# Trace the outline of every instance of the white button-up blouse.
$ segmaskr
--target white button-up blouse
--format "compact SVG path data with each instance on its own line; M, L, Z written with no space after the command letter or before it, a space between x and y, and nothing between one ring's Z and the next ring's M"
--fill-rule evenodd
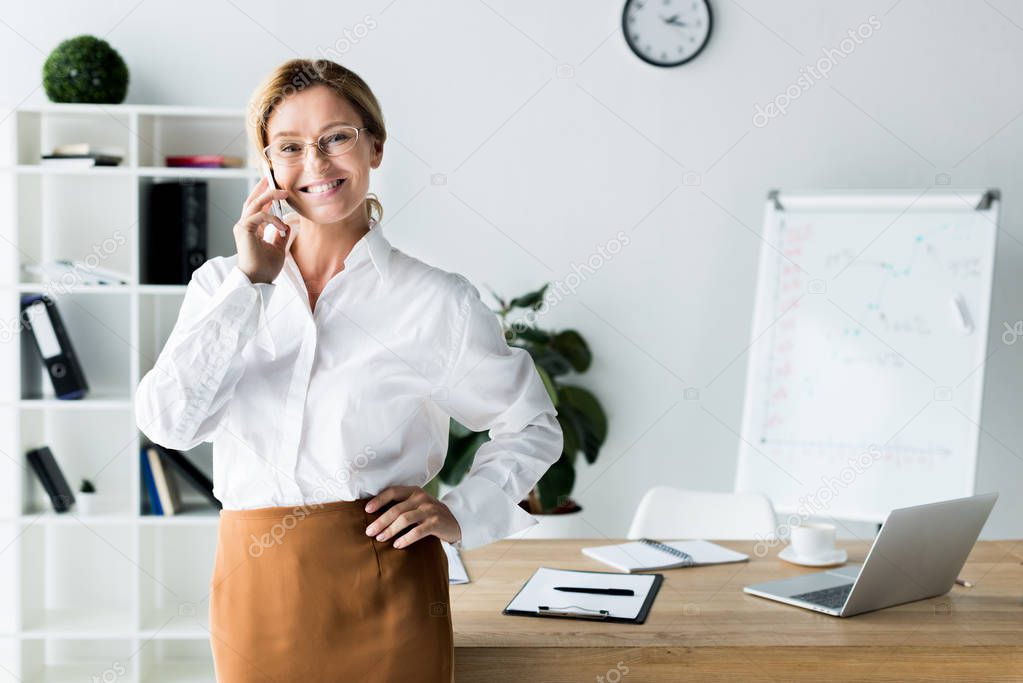
M390 485L424 485L440 471L446 456L450 416L474 431L489 430L490 440L477 450L473 464L460 483L441 497L460 525L463 537L455 546L466 549L483 545L534 525L538 520L517 505L562 452L562 433L555 409L527 351L507 345L498 317L481 301L478 290L463 276L428 265L391 246L376 220L359 240L311 309L305 284L288 247L284 267L273 283L252 283L237 265L237 255L211 258L192 274L175 326L152 368L136 389L136 420L140 429L152 442L184 451L208 440L213 443L213 492L226 509L303 505L371 497Z

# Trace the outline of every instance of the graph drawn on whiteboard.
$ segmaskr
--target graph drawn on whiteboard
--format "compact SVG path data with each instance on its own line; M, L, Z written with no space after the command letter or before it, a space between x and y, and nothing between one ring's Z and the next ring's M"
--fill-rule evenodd
M892 508L973 493L998 209L997 192L958 193L776 194L768 201L748 367L737 489L768 493L779 510L849 519L882 521Z

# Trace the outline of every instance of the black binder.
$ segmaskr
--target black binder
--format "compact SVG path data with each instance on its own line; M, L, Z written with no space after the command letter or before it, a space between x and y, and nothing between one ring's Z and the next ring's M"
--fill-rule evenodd
M27 458L32 468L39 479L51 501L55 511L59 513L66 512L75 501L74 495L52 453L48 447L42 447L27 452Z
M149 284L188 284L193 273L207 260L208 191L207 182L187 180L176 182L163 182L152 185L148 195L149 205L142 233L145 274L144 281Z
M57 398L67 400L84 398L87 394L89 387L67 331L54 301L42 294L25 294L21 301L23 323L32 333L35 340L35 347L39 352L51 381Z
M516 616L576 619L592 621L600 621L616 623L623 623L644 624L654 600L663 582L663 574L651 574L654 578L643 604L635 618L614 617L597 613L591 613L548 610L539 610L535 611L503 609L502 614ZM621 577L622 573L573 570L565 570L580 573L606 575ZM508 603L511 605L529 582L529 579Z

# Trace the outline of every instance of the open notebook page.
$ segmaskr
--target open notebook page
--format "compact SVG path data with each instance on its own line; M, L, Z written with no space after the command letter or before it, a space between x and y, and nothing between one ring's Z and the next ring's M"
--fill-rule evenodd
M638 541L632 541L627 543L583 548L582 552L588 556L625 572L665 569L690 565L684 558L673 555L652 545ZM747 560L749 556L703 540L682 540L661 542L685 553L692 557L694 566L737 562Z

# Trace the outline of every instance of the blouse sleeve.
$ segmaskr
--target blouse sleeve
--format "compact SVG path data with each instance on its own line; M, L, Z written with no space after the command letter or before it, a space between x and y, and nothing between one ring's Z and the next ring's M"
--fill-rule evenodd
M461 526L462 537L455 547L467 549L487 544L537 524L537 520L518 505L547 470L562 454L563 436L555 408L528 352L524 349L508 345L498 318L481 300L477 288L459 275L464 286L459 310L462 332L437 403L446 413L473 431L489 430L489 440L477 450L470 470L456 486L441 497Z
M135 410L137 426L153 442L173 449L186 450L213 439L245 368L241 351L250 340L273 357L275 353L267 325L266 308L276 285L270 283L253 283L235 264L225 278L218 283L209 266L196 270L188 286L176 323L154 366L141 380L136 390Z

